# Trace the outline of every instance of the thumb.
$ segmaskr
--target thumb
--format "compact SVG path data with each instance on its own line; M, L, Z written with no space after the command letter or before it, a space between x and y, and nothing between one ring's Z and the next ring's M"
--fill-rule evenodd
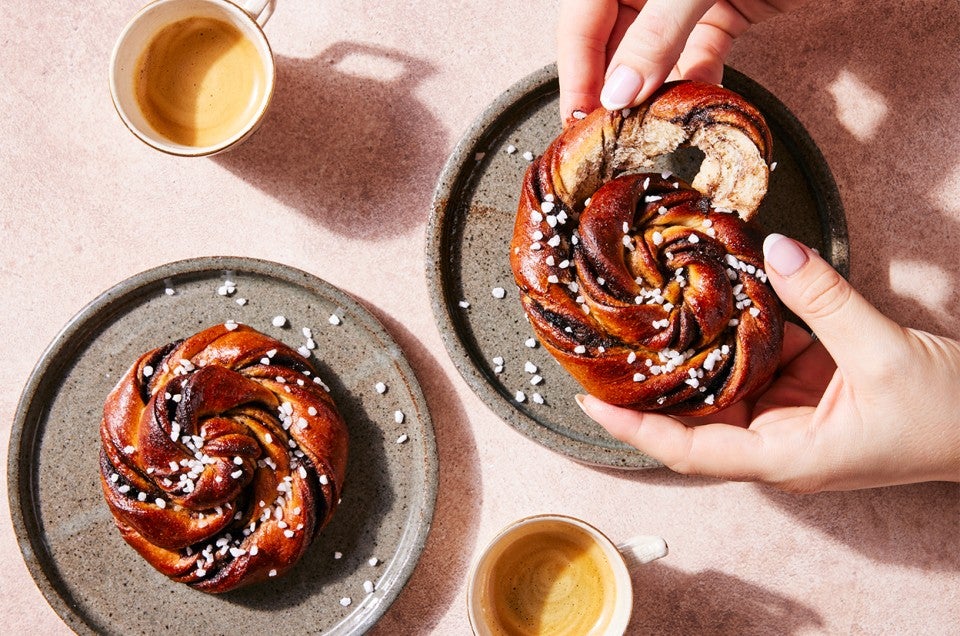
M899 325L883 315L865 299L832 267L809 248L781 234L770 234L765 240L763 246L768 278L783 303L811 328L841 369L871 371L879 359L891 350L890 346L901 332Z
M608 74L600 95L601 104L610 111L628 107L639 103L648 97L662 84L677 62L691 33L698 21L716 0L648 0L642 7L632 24L628 27L610 61Z

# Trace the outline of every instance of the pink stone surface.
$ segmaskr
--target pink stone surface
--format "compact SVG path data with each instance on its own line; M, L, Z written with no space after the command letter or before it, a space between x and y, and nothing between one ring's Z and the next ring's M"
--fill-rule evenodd
M545 511L580 516L618 540L640 533L662 535L671 546L670 556L637 572L633 634L946 634L960 631L960 487L938 483L793 497L761 486L678 476L668 471L624 473L581 466L524 438L490 412L461 379L447 355L433 319L424 273L424 232L436 177L456 141L483 108L517 80L555 59L556 3L544 0L471 2L314 2L281 0L266 30L278 59L277 99L261 131L238 151L213 159L187 160L166 157L146 148L123 128L111 105L106 74L113 40L139 5L137 1L68 3L40 0L6 5L0 64L0 216L4 249L0 258L0 458L3 462L18 396L38 356L67 320L100 292L132 274L169 261L202 255L231 254L275 260L310 271L357 296L382 319L417 371L433 414L440 460L439 493L431 536L408 586L373 631L377 634L468 634L464 582L471 561L498 529L515 518ZM812 2L796 13L758 25L736 44L729 62L777 95L802 121L824 153L838 183L850 227L852 282L873 302L901 323L959 337L960 213L960 65L956 2ZM2 496L0 544L6 563L0 576L0 631L13 634L69 632L38 591L22 562Z

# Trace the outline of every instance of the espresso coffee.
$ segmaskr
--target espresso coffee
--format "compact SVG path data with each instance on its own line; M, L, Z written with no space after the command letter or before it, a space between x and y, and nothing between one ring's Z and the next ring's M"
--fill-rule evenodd
M255 44L229 22L209 17L192 17L169 24L156 33L136 63L134 81L136 99L144 118L162 136L175 143L187 146L203 147L220 143L243 131L255 119L268 86L266 69Z
M591 535L579 527L560 523L541 523L518 535L501 549L492 562L486 581L484 614L491 632L497 634L531 636L545 634L570 636L603 633L613 614L617 587L614 572L603 549Z

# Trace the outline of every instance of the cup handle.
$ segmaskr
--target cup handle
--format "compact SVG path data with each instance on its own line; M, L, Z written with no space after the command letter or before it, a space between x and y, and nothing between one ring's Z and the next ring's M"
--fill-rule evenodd
M255 20L260 27L264 26L272 15L275 8L276 0L236 0L236 4L240 6L248 15Z
M629 569L633 570L637 566L662 558L668 554L668 546L663 538L656 536L636 536L625 541L616 546L619 551L623 556Z

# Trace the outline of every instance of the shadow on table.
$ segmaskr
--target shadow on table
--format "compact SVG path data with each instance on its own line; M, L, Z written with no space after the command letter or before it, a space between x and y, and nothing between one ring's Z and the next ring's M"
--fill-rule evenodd
M467 424L467 418L452 383L437 360L406 327L371 307L399 343L416 373L428 403L435 432L439 461L439 483L437 501L430 534L420 561L409 582L396 603L409 609L406 613L388 612L374 628L372 634L425 633L442 618L454 600L462 582L461 575L469 568L467 562L474 550L483 496L481 489L480 468L475 441Z
M818 529L834 539L876 561L905 565L931 571L960 571L960 552L944 547L960 545L960 485L945 481L893 487L802 495L785 493L765 485L756 486L767 499L805 524ZM663 468L640 471L618 471L614 469L596 469L611 476L651 485L670 487L700 487L723 484L722 480L699 476L684 476Z
M816 611L800 603L728 574L712 570L693 573L683 572L658 562L641 567L634 576L634 608L632 620L626 634L654 634L661 636L696 634L700 635L727 634L750 635L809 633L823 627L823 619Z
M842 2L829 5L812 5L759 25L738 40L729 63L765 86L791 108L821 148L836 179L846 213L851 245L851 282L897 322L957 338L960 334L960 315L954 309L960 305L960 262L956 257L956 242L960 232L960 192L956 186L960 168L960 140L955 131L959 120L954 110L944 111L944 105L960 101L960 83L956 79L956 50L960 3L878 3Z
M344 42L335 44L311 60L276 56L276 90L271 108L260 129L248 141L228 153L215 156L215 161L286 205L306 215L338 234L353 238L370 239L407 234L421 226L429 211L428 201L420 208L403 200L411 194L430 190L442 166L446 135L440 123L414 93L422 80L436 72L430 64L394 50L373 45Z
M910 566L926 571L960 571L960 553L956 548L960 543L960 485L943 482L928 483L857 491L820 493L812 495L791 495L764 487L763 492L771 501L804 523L876 561Z

